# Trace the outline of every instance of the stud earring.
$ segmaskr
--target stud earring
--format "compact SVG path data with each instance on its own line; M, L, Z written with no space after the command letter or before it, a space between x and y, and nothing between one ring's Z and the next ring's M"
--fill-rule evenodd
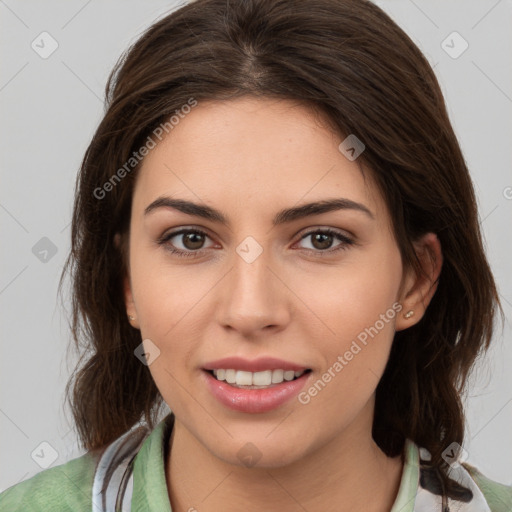
M129 320L133 321L135 318L134 316L130 315L128 315Z
M414 315L414 311L412 310L409 311L403 315L405 319L409 319L410 318Z

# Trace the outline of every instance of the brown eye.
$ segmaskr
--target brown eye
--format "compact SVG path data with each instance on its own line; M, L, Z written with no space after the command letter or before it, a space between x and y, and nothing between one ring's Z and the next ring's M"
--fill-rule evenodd
M301 241L306 240L310 240L310 247L304 247L307 249L321 256L331 254L339 250L346 250L350 245L354 245L355 242L343 234L332 229L318 229L320 230L311 231L302 236ZM336 241L340 242L333 247L332 247L335 240Z
M333 240L333 236L328 234L322 233L316 233L311 235L312 245L316 248L322 250L329 249L332 244Z
M195 256L201 254L206 247L204 246L205 242L209 237L206 232L196 229L181 229L181 230L169 233L162 236L157 242L170 252L178 256Z
M182 242L185 248L191 250L196 250L201 248L204 243L204 237L202 234L195 232L190 232L182 236Z

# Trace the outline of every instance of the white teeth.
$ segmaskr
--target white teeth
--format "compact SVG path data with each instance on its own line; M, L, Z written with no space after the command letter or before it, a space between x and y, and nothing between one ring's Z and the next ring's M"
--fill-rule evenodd
M301 376L305 371L298 371L277 369L273 370L267 370L256 372L252 372L230 369L216 369L212 372L217 379L238 386L259 386L263 387L281 383L284 381L290 381Z
M252 373L250 372L238 370L236 373L235 383L238 385L247 385L249 386L253 384L252 380Z
M265 386L267 386L271 384L272 378L272 371L270 370L265 370L267 371L256 372L252 374L252 385Z
M283 376L284 372L284 371L280 369L277 369L272 371L272 383L274 384L283 382L284 378Z

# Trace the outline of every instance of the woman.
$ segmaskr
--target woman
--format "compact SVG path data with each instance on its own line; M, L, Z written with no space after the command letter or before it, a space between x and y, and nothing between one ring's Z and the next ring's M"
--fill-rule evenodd
M196 0L154 24L116 66L107 84L108 109L84 157L77 185L68 268L73 276L74 338L89 348L68 388L75 421L86 454L10 488L0 496L0 510L296 511L511 511L512 489L489 479L463 460L464 416L461 399L473 362L490 344L499 300L482 244L473 187L432 69L412 41L374 4L361 0ZM172 412L158 422L158 413L165 404Z

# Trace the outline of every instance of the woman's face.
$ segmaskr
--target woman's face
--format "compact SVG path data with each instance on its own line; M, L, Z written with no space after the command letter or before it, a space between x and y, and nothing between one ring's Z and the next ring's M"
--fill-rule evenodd
M231 101L198 103L146 157L136 183L132 206L126 303L150 355L149 369L162 396L186 431L218 458L239 465L251 458L261 466L274 467L297 461L341 436L354 440L371 429L375 389L384 370L401 310L400 287L405 276L387 209L369 174L365 183L358 161L348 160L338 148L342 139L320 124L307 108L284 101L246 97ZM209 370L218 369L217 377L266 385L266 389L240 389L216 378ZM279 382L293 370L308 369L298 380ZM303 207L338 200L338 208Z

